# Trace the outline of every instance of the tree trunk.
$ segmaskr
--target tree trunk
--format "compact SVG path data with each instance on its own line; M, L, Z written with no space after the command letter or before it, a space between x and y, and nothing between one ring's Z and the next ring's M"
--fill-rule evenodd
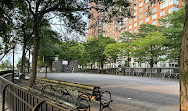
M178 62L177 67L180 67L180 56L178 56Z
M180 78L180 111L188 111L188 2L186 2L186 8L185 6L186 16L186 20L184 26L182 41L181 48L180 64L180 76L179 74Z
M32 54L32 63L31 74L29 83L29 87L32 87L34 84L36 78L37 70L38 55L40 46L40 40L39 33L40 29L39 31L39 26L40 18L39 20L37 14L34 18L34 48Z
M152 57L150 60L150 64L149 62L150 66L150 77L152 77L152 71L153 65L154 63Z
M101 73L103 73L104 61L101 61Z
M25 68L25 60L26 52L25 48L26 50L26 45L24 41L23 48L22 56L21 67L20 72L23 73ZM24 36L24 38L25 38L25 37Z
M128 68L129 66L129 61L130 63L129 55L129 51L128 54Z
M49 69L51 73L52 71L52 61L49 61Z
M92 64L90 66L92 71Z
M29 61L28 59L28 65L27 70L28 68L28 74L30 71L30 49L29 52L29 59L28 57Z
M25 68L25 63L26 49L26 41L27 43L26 39L26 35L24 26L21 27L23 32L23 38L24 36L23 41L23 47L22 56L21 67L20 72L23 73Z

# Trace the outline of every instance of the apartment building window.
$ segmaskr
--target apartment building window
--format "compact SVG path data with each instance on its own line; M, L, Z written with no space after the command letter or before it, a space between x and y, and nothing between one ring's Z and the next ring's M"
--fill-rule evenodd
M137 14L137 12L134 12L134 16L138 15Z
M160 67L166 67L166 63L164 62L160 62Z
M138 32L137 31L137 29L134 29L134 33Z
M125 18L124 20L123 18L123 23L126 24L127 24L127 18Z
M130 30L132 27L132 25L130 25L129 28Z
M176 7L172 7L168 9L168 13L173 13L171 12L176 11L180 10Z
M125 27L125 31L127 31L127 27Z
M123 33L123 29L121 29L121 33Z
M140 19L144 16L143 15L144 14L139 15L139 19Z
M157 21L153 21L155 22L152 22L152 25L157 25Z
M178 11L179 9L180 8L174 7L174 11Z
M149 21L149 17L148 16L145 20L145 22L148 22Z
M143 20L141 20L140 22L139 20L139 25L143 24Z
M137 4L137 0L134 0L134 4Z
M157 7L156 7L152 9L152 13L153 13L157 11Z
M140 13L144 10L143 9L144 8L139 9L139 13Z
M165 10L160 12L160 16L164 16L165 14Z
M127 22L125 22L123 26L123 27L127 26Z
M136 68L136 63L133 63L133 67Z
M145 8L146 11L149 7L149 5L146 5Z
M150 0L145 0L145 3L148 3L149 1Z
M145 13L145 16L149 16L149 12L147 10Z
M153 14L155 15L152 15L152 20L157 18L157 14Z
M166 1L163 1L165 2L160 4L160 9L162 9L174 4L177 5L178 5L178 0L170 0Z
M134 20L135 22L137 19L137 17L135 17Z
M152 6L155 6L157 4L157 0L155 0L152 4Z
M130 20L129 23L130 25L132 22L132 20Z
M138 26L137 25L137 23L134 23L134 27Z
M173 0L169 0L168 2L168 6L172 5L173 4Z
M143 6L143 2L139 4L139 7Z
M165 7L165 3L161 4L160 5L160 9L166 8Z
M174 4L177 5L178 5L178 0L174 0Z
M135 6L134 9L135 11L137 8L137 6Z

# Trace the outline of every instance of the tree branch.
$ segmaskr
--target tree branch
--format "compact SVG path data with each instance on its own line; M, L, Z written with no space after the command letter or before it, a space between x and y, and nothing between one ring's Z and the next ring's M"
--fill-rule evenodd
M39 6L41 2L41 0L38 0L37 4L36 2L36 8L35 13L37 14Z
M29 6L29 11L30 11L33 16L34 14L34 12L32 10L31 5L29 1L30 0L26 0L26 1Z
M60 2L56 4L50 8L46 9L48 4L50 3L47 3L45 7L42 11L40 11L41 16L42 15L46 14L44 13L48 13L48 12L57 10L61 12L64 10L73 11L71 12L76 11L83 11L87 9L90 9L88 8L78 8L80 9L74 8L58 8L62 3L64 1L60 1Z
M38 13L42 16L47 13L51 11L55 11L62 2L61 0L60 2L56 4L50 8L46 9L45 8ZM46 8L47 8L47 7L46 6Z

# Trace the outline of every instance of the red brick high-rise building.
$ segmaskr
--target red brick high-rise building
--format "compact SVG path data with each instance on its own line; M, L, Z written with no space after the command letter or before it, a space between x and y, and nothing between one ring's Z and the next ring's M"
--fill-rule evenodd
M102 22L102 17L104 13L97 11L95 10L97 9L91 8L90 12L92 16L89 21L89 26L88 37L98 37L98 35L103 34L103 27L104 29ZM89 6L92 7L90 6L95 7L99 7L100 6L98 3L98 5L93 2L90 2Z
M89 20L89 24L88 37L98 37L99 34L101 34L104 36L112 37L113 38L117 41L118 41L118 38L123 32L128 31L132 33L138 33L138 30L141 24L145 24L147 23L159 26L160 24L158 20L159 19L164 17L169 14L170 14L174 11L178 11L179 9L182 5L182 0L164 0L159 3L160 2L156 2L152 4L148 1L150 0L127 0L130 2L136 4L136 5L132 7L132 16L133 14L134 18L125 18L124 17L123 22L118 23L115 19L110 23L103 23L101 20L101 16L105 15L101 13L96 11L95 9L91 9L90 11L93 15L91 19ZM99 6L91 2L90 5L91 6ZM147 13L148 11L148 7L151 12L151 14Z

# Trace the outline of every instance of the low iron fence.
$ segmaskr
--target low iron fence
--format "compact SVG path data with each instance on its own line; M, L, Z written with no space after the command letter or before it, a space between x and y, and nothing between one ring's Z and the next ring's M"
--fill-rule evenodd
M11 111L73 111L69 107L61 105L57 103L52 101L48 101L47 98L42 98L33 93L29 92L28 90L13 83L3 77L0 76L0 87L2 99L2 111L4 111L8 109ZM6 104L6 108L5 106Z
M159 77L170 78L174 78L178 79L179 77L179 68L175 67L177 68L152 68L152 72L150 75L150 68L134 68L124 67L126 68L122 68L121 70L117 68L104 69L104 71L103 72L107 74L118 74L125 75L136 76L140 76L155 77Z

